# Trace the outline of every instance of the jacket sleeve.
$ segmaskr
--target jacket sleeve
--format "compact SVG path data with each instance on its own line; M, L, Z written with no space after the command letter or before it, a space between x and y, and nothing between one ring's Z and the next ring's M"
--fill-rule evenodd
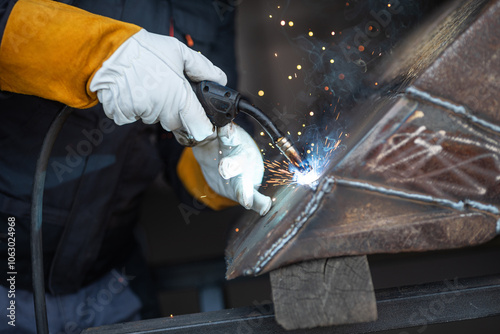
M0 0L0 41L1 41L3 34L4 31L6 26L7 20L17 0Z
M93 76L107 58L126 40L141 29L137 26L90 13L80 9L50 0L20 0L16 1L0 0L0 19L3 34L0 46L0 90L36 96L61 102L76 108L88 108L98 103L96 94L89 90L89 85Z

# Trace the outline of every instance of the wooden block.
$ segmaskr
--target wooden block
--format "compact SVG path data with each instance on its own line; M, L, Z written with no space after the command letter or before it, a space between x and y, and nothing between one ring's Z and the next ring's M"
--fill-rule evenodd
M377 319L376 301L368 263L366 256L345 257L313 260L292 265L272 271L270 275L276 321L286 329L310 328L314 327L374 321Z

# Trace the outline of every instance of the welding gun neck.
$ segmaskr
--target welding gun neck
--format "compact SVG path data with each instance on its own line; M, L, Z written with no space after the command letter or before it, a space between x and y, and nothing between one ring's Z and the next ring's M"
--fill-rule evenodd
M242 98L238 101L238 107L239 111L245 113L255 119L264 129L271 138L273 142L277 142L281 138L285 136L274 124L269 117L265 114L258 108L254 106L249 102Z
M243 112L254 118L265 130L279 149L291 164L300 170L307 170L308 166L303 162L296 148L293 144L274 124L261 110L254 106L244 99L240 99L238 106L239 111Z

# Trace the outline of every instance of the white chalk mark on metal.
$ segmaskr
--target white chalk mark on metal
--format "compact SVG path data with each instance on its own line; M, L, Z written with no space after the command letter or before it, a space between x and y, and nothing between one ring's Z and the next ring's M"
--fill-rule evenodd
M373 173L385 173L384 178L393 183L413 183L436 196L443 196L447 193L460 194L464 196L471 196L486 195L489 186L500 179L500 147L495 140L484 135L457 117L450 117L451 121L478 138L463 138L441 130L428 133L426 126L421 126L412 132L397 133L390 136L384 143L379 154L374 158L366 163L367 168ZM479 153L465 160L456 152L444 149L444 145L449 148L451 143L457 143L473 147ZM459 182L449 182L444 175L454 175ZM493 162L494 167L489 169L481 167L483 161L489 163ZM475 175L481 175L482 182ZM478 149L489 151L482 153Z
M414 138L418 136L424 131L426 130L426 126L420 126L416 131L409 135L407 137L396 144L395 145L392 136L389 140L388 144L388 148L378 155L373 164L373 166L378 166L381 160L385 158L387 156L394 152L397 152L398 149L402 147L408 143ZM380 166L376 168L379 168L384 167L388 168L391 166ZM378 170L376 171L381 172L385 169L380 169L382 170ZM406 157L409 159L413 158L410 156L411 157Z

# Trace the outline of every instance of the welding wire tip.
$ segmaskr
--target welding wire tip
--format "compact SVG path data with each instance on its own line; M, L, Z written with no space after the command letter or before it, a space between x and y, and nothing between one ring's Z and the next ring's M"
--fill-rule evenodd
M310 172L312 171L312 167L310 165L307 161L303 161L300 165L299 169L303 172Z

